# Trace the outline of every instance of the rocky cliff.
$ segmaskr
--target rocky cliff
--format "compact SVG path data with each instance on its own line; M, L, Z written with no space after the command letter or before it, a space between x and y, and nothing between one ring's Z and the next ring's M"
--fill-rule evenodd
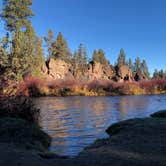
M72 79L91 80L113 80L117 82L122 82L127 81L129 82L142 80L146 78L138 73L134 73L130 70L128 66L126 65L119 67L115 67L115 68L110 65L103 65L100 63L91 61L87 66L84 72L81 72L77 67L77 70L73 69L72 65L70 63L64 62L66 61L59 59L55 59L51 58L44 64L46 65L42 66L42 73L45 78L53 80L60 79L66 79L64 78Z

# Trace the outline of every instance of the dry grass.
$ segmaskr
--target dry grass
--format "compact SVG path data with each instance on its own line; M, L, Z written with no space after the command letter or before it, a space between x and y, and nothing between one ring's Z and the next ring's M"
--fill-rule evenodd
M99 80L87 81L83 81L68 79L62 79L51 81L47 81L43 80L33 77L29 77L24 80L24 81L20 83L19 89L17 92L17 96L31 96L35 97L40 96L62 96L83 95L88 96L109 95L132 95L151 94L155 94L166 93L166 80L153 80L137 82L129 82L119 83L107 80Z

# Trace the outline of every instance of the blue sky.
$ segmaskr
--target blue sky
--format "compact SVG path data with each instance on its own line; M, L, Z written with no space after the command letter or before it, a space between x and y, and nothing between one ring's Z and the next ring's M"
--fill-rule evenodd
M166 1L164 0L33 0L32 10L35 12L35 16L32 20L32 22L38 35L43 36L47 34L48 29L54 30L55 34L61 31L68 42L68 44L72 51L76 49L80 43L84 43L90 57L94 49L102 48L105 52L112 65L116 61L120 48L124 48L126 55L134 60L137 56L147 61L149 68L152 73L155 68L166 70ZM0 26L0 36L2 33L2 26Z

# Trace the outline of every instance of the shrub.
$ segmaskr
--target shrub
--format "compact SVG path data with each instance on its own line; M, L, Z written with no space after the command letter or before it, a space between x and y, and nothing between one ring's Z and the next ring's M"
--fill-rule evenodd
M0 106L1 104L0 111L0 117L11 117L20 118L31 122L38 123L38 122L40 118L40 110L34 107L32 100L28 98L19 97L19 98L0 99Z
M40 88L46 86L45 83L45 82L38 78L34 77L26 77L23 82L20 83L19 88L16 94L18 96L23 96L36 97L41 95L40 92Z

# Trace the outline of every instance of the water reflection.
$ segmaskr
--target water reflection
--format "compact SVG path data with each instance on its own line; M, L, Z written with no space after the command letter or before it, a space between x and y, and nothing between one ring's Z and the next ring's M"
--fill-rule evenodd
M132 96L110 97L46 97L34 99L37 106L41 108L42 121L41 125L46 132L53 138L51 148L50 150L61 155L68 155L72 156L78 154L83 148L91 143L96 139L106 137L105 129L111 124L118 121L130 118L137 117L143 117L148 115L151 113L161 109L166 109L166 95L158 95L154 96Z

